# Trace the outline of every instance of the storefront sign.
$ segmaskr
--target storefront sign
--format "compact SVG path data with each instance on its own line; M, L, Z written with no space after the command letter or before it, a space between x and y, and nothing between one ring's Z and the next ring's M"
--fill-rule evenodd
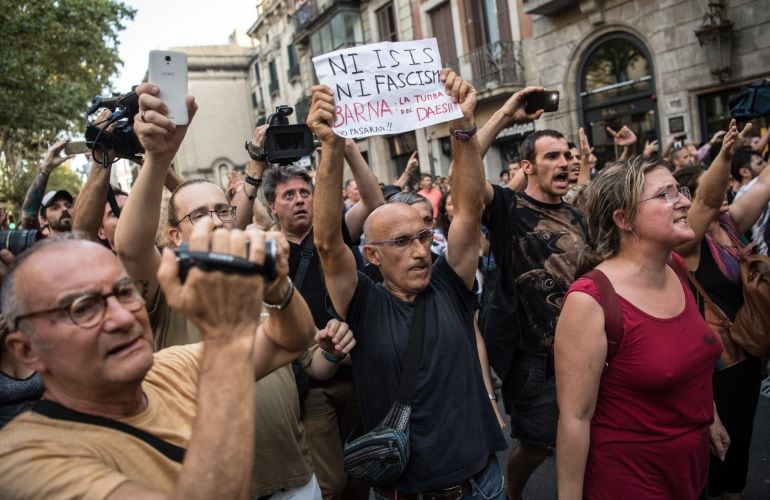
M462 113L458 104L454 104L446 93L444 84L440 80L441 63L436 38L405 42L384 42L339 50L313 58L315 69L320 82L330 87L334 93L336 112L333 130L342 137L365 137L374 135L397 134L460 118Z
M497 139L510 137L513 138L520 138L525 136L530 133L535 131L535 125L533 121L528 122L515 124L504 129L497 135Z

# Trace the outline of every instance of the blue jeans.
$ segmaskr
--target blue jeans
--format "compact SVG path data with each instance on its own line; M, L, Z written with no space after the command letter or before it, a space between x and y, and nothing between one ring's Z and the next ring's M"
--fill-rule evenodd
M487 469L483 476L477 480L470 479L472 490L463 496L462 499L475 500L506 500L506 495L505 480L496 457L493 457L492 462ZM375 498L378 500L392 500L392 497L381 495L375 490ZM417 498L424 499L423 495L421 494Z

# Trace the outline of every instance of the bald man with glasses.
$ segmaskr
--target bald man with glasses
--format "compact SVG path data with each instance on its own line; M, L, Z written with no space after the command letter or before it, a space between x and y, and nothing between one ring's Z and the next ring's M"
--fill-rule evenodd
M339 188L343 174L344 140L333 132L335 109L334 95L327 86L312 87L313 100L307 123L322 142L321 165L316 178L314 233L333 309L356 331L357 343L351 355L363 430L367 433L382 421L396 398L416 304L425 304L424 348L417 380L410 422L410 460L402 476L392 486L376 488L376 499L444 498L451 491L455 498L505 498L504 481L493 453L507 448L483 382L473 328L474 277L477 266L484 181L484 177L473 114L476 101L475 91L454 73L446 69L441 73L447 89L464 114L450 124L454 157L453 194L455 214L448 237L448 250L432 265L430 246L433 234L416 208L399 202L379 206L367 219L364 226L366 259L381 270L383 284L377 284L356 269L354 256L343 240L340 222L343 201Z

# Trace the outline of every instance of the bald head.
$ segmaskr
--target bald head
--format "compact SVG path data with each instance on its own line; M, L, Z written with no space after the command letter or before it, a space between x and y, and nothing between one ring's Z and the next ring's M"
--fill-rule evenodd
M390 238L395 229L405 227L405 234L410 234L420 230L419 228L411 232L410 227L416 222L418 226L425 226L419 213L413 206L402 203L389 203L380 206L372 212L366 220L364 226L364 234L367 241L376 241Z

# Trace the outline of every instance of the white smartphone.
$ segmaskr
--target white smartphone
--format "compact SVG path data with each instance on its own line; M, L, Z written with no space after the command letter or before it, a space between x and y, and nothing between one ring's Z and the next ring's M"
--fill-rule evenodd
M169 109L169 117L176 125L185 125L189 122L185 99L188 92L188 76L187 55L182 52L154 50L149 53L149 82L157 85L160 89L160 98L165 102Z

